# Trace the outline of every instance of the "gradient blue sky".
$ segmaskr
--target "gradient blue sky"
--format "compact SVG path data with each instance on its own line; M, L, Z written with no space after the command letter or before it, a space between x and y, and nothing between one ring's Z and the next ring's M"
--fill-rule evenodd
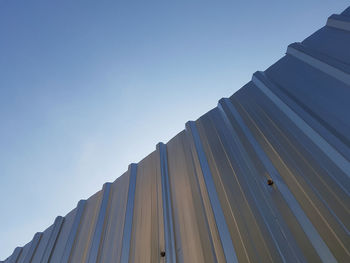
M44 230L52 223L57 215L65 215L76 206L79 199L87 198L101 188L104 182L113 181L126 170L129 163L139 161L154 149L158 141L166 142L181 130L187 120L195 119L216 105L219 98L232 95L236 90L249 81L253 72L263 70L283 56L288 44L302 40L316 30L325 25L327 17L333 13L339 13L349 5L349 0L269 1L144 1L140 3L132 1L74 1L0 0L0 214L0 260L11 254L14 248L30 241L35 232Z

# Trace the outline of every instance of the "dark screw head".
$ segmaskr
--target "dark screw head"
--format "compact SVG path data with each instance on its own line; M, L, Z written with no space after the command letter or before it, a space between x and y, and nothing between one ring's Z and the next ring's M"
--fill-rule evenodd
M166 254L165 251L161 251L160 254L161 257L165 257Z
M267 182L267 184L271 186L271 184L272 186L274 182L270 179L268 179Z

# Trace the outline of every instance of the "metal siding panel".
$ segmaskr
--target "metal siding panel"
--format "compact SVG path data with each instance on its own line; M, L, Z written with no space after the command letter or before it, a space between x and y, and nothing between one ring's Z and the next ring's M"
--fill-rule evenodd
M231 125L223 110L217 110L207 119L212 119L211 125L206 125L206 133L209 132L210 146L215 152L215 158L209 148L206 155L213 156L216 162L211 162L214 171L220 169L217 165L221 165L222 160L220 160L216 148L222 144L222 149L227 156L233 157L232 161L228 160L233 170L225 172L218 172L216 177L220 179L220 188L227 194L231 190L234 196L240 194L244 199L243 203L248 203L256 222L249 225L247 232L262 233L255 236L260 239L253 242L256 244L260 244L260 248L256 247L256 253L260 259L266 258L266 261L290 261L298 262L302 257L295 247L295 243L290 235L287 241L288 229L283 225L281 217L276 210L271 207L272 198L271 189L266 183L267 179L260 161L255 153L254 154L244 140L243 135L236 127ZM223 185L221 181L229 182L231 178L236 178L237 184L241 186L241 190L237 191L233 191L229 188ZM227 222L232 221L231 216L226 213ZM226 202L224 196L221 197L223 208ZM246 225L240 225L239 227L242 231ZM219 143L213 140L216 136ZM258 229L253 229L255 224ZM222 125L221 129L217 128ZM222 131L225 127L226 131ZM234 201L228 202L233 203Z
M98 213L102 199L102 191L99 191L88 199L85 206L83 215L80 222L79 229L76 235L72 252L70 258L69 262L86 262L88 257L89 252L91 247L93 234L95 229L96 223L98 217Z
M87 200L79 200L78 205L74 214L74 222L72 219L71 224L71 226L69 232L69 234L66 241L60 262L64 263L68 263L72 253L80 226L85 209L86 204ZM73 220L73 216L72 214L72 218Z
M157 144L157 149L159 153L160 161L161 179L162 191L161 189L162 194L163 214L164 230L165 248L164 253L165 251L165 262L170 263L176 263L176 258L175 239L172 207L170 181L169 177L168 162L168 158L166 145L162 143Z
M54 227L51 233L50 238L48 242L43 256L41 260L41 262L45 263L50 261L53 251L55 247L56 243L61 231L62 226L64 222L64 218L60 216L58 216L55 221L54 223Z
M301 42L305 46L311 50L328 57L332 59L333 61L337 61L343 64L349 65L350 61L350 52L346 52L350 43L350 36L349 32L341 30L326 26L322 28Z
M275 142L279 145L284 145L283 143L279 142L277 138L283 138L288 140L293 145L298 146L296 152L309 162L318 173L325 173L328 175L325 179L329 178L328 182L332 182L338 185L340 189L349 194L347 189L350 189L350 181L346 178L348 178L309 138L290 120L283 115L278 109L259 89L255 87L249 91L249 95L255 99L242 103L241 103L245 110L249 112L250 116L255 116L254 119L260 130L265 130L263 135L269 142ZM255 139L260 139L257 135ZM259 98L259 101L258 101L254 98ZM268 152L266 148L264 152ZM281 147L277 146L279 150ZM270 138L267 137L271 134ZM233 101L237 101L234 98ZM290 156L293 153L289 153Z
M276 145L280 156L295 176L297 176L299 181L303 186L304 190L308 192L314 203L316 203L319 209L327 207L327 210L334 210L331 214L342 220L342 224L349 226L350 220L350 214L346 215L344 209L349 209L349 205L350 199L343 187L339 187L335 182L328 170L324 169L321 165L313 160L314 156L307 153L300 142L306 139L298 134L298 130L294 130L293 126L289 125L288 126L289 131L285 131L279 132L276 128L276 124L267 119L264 122L272 133L265 133L265 135L272 145ZM325 210L322 214L328 217L327 221L331 221L330 214ZM277 125L282 129L283 125ZM265 118L265 114L260 117ZM272 114L273 110L268 113ZM295 136L290 136L292 134Z
M310 65L315 68L345 83L346 84L350 85L350 73L349 66L345 64L340 63L336 60L334 60L325 56L320 56L322 55L315 52L311 52L306 48L301 45L291 44L287 50L287 54L291 55L299 59L305 63Z
M277 114L278 110L272 108L268 113L271 119L265 119L259 120L255 118L259 126L260 131L264 133L262 137L268 144L266 145L264 141L260 140L259 144L264 145L264 150L273 164L279 172L279 173L288 186L294 197L298 202L302 209L319 233L329 248L333 251L333 255L340 258L346 258L350 255L346 248L349 243L349 239L343 224L337 218L331 210L328 211L329 207L325 201L316 190L320 186L310 184L310 172L300 164L294 163L297 155L292 154L300 154L290 148L286 149L287 145L297 147L300 140L304 140L303 144L307 143L308 137L303 138L303 134L297 135L298 131L290 124L286 125L288 130L278 132L272 130L278 127L280 128L284 126L280 124L269 123L272 119L276 121L277 117L271 117L271 114ZM297 138L292 142L282 142L286 139L278 138L280 135L292 140L291 134ZM308 153L303 153L303 159L308 158ZM320 163L312 163L315 169ZM280 118L280 121L289 121L285 118ZM310 236L309 241L314 241ZM312 161L312 159L308 159L308 162ZM341 209L345 212L344 207ZM254 136L258 139L260 137ZM263 114L260 118L264 117ZM256 110L251 112L257 112ZM303 150L302 148L297 150Z
M122 236L124 224L125 215L127 199L129 180L129 173L125 173L125 174L117 179L112 185L112 192L110 210L108 216L108 220L106 224L104 237L103 241L103 245L101 249L101 255L98 261L101 262L111 262L115 262L119 263L121 251L122 243Z
M240 210L242 213L241 223L244 223L241 227L246 227L246 233L253 246L248 246L246 241L247 248L250 247L250 250L254 252L256 259L253 260L261 259L263 261L271 261L282 260L276 254L275 249L268 249L271 247L275 248L274 243L264 224L264 215L267 216L261 211L265 208L256 201L259 187L253 190L254 184L254 178L248 178L252 174L256 174L253 163L250 163L250 160L240 142L238 136L235 131L226 124L219 111L215 111L215 114L212 114L211 118L214 125L217 129L217 133L223 148L228 157L229 164L232 168L235 182L239 187L237 192L233 192L232 194L239 193L241 201ZM228 188L227 191L231 191Z
M238 262L234 247L233 246L232 241L222 209L221 204L219 200L214 182L212 178L212 174L209 167L203 148L195 122L188 122L186 127L193 137L196 153L198 157L206 186L213 211L220 238L225 255L226 261L231 262Z
M350 141L331 126L321 117L318 113L311 109L310 105L304 103L290 92L280 86L274 85L268 86L272 92L277 96L295 112L300 116L302 116L305 122L311 127L315 130L331 144L338 151L347 159L350 159Z
M265 95L269 97L272 102L277 105L282 112L291 120L311 139L332 161L337 164L340 169L350 178L350 163L337 151L325 140L315 131L300 117L276 96L272 92L262 80L260 75L256 74L252 79L254 83L260 90L264 92Z
M21 247L16 247L12 255L6 260L5 261L5 262L12 263L17 263L19 258L20 258L21 254L23 250L23 248Z
M51 262L61 262L61 260L64 256L67 253L69 258L68 250L66 253L65 251L65 247L69 247L70 242L69 241L69 237L75 217L77 209L73 209L72 211L67 214L64 218L65 219L62 226L61 230L55 245L53 249L52 255L50 261Z
M281 217L281 224L285 225L289 228L285 233L287 237L289 242L293 244L294 239L297 244L296 250L301 249L307 261L315 262L319 262L320 260L310 241L301 227L296 217L283 196L283 194L278 187L269 187L269 193L271 194L272 202L271 204L276 210ZM255 139L261 146L265 154L270 154L271 148L270 141L268 141L267 134L262 132L263 127L259 126L258 127L259 121L258 117L254 115L250 115L254 111L251 111L249 107L256 106L249 101L251 97L251 93L245 93L246 99L245 104L250 106L245 107L244 110L250 110L244 113L242 108L240 112L241 116L244 120L250 131L253 135ZM272 179L270 174L263 164L262 171L260 172L260 176L263 177L264 183L267 187L267 180ZM273 156L269 159L277 159L280 157ZM262 159L262 155L259 159L260 163ZM257 151L253 149L254 153ZM231 100L233 101L233 97Z
M29 250L32 243L33 242L31 242L27 243L24 247L23 245L22 253L19 256L18 260L16 261L19 263L23 263L24 261L24 259L27 254L28 250Z
M338 80L289 55L287 55L264 72L265 79L277 86L282 88L287 91L305 105L308 105L311 110L323 119L326 123L349 141L350 141L350 122L346 115L342 113L350 111L350 105L348 101L350 94L349 86ZM259 103L259 98L256 98L256 102Z
M159 225L158 223L159 219L158 204L159 200L157 189L158 180L157 172L159 165L159 159L156 152L153 152L145 158L138 164L134 204L134 210L132 226L132 231L129 262L151 263L160 261L161 259L158 245L159 241Z
M215 257L208 230L206 218L197 178L196 177L194 164L192 160L191 151L188 142L187 134L183 131L167 143L168 157L168 165L171 190L171 196L173 203L173 212L175 228L175 237L177 256L177 262L215 262Z
M329 250L327 246L319 235L317 231L312 224L310 220L306 216L286 184L280 178L279 174L275 168L253 137L246 126L238 113L231 103L226 103L230 111L235 117L242 129L244 129L246 134L248 137L250 142L253 146L255 150L259 155L269 173L269 175L275 183L275 184L280 190L282 194L289 206L297 217L300 224L303 228L305 232L308 236L324 263L325 262L337 262Z
M329 17L327 21L327 26L328 26L343 30L350 31L350 17L339 15L333 15Z
M125 216L123 233L122 248L120 260L121 263L128 263L130 258L130 250L131 242L133 227L134 202L135 198L135 191L137 179L137 164L131 164L129 167L130 178L129 182L129 186Z
M38 246L42 237L42 233L40 232L39 232L35 234L30 244L30 246L23 260L23 263L28 263L32 262L33 257L35 254Z
M188 130L187 135L190 152L194 169L194 175L196 179L196 184L198 185L200 201L201 201L201 206L203 206L203 219L201 219L204 224L201 224L202 228L200 232L206 231L208 233L205 235L201 235L208 239L209 243L206 244L207 248L206 249L209 255L205 255L206 259L208 256L213 257L211 262L226 262L223 248L215 217L213 211L204 177L202 171L201 165L197 154L193 138ZM197 121L196 123L198 124L201 122ZM197 128L200 130L200 127ZM202 142L205 143L205 140Z
M106 217L108 217L108 210L109 199L111 191L111 183L105 183L103 187L103 193L98 216L96 223L94 234L92 238L92 242L91 247L89 251L88 263L92 263L97 262L98 257L100 248L103 244L104 243L100 244L103 239L104 229L105 225Z
M234 170L227 157L216 131L212 129L211 121L209 117L214 112L212 111L206 116L201 117L199 124L199 127L203 126L201 137L205 138L205 135L211 136L203 140L203 143L211 170L214 176L213 179L216 185L218 194L230 233L237 255L238 261L254 261L258 260L255 252L254 243L249 240L250 239L249 230L254 231L253 225L246 226L247 219L242 217L246 215L245 206L246 202L240 188L240 184L237 183L236 171ZM215 243L221 244L219 239ZM211 157L211 151L215 154ZM210 151L208 148L210 144Z
M53 229L53 225L50 226L50 227L45 230L42 234L42 236L37 248L35 254L32 259L32 262L40 262L42 257L44 253L48 242L50 238L51 233Z

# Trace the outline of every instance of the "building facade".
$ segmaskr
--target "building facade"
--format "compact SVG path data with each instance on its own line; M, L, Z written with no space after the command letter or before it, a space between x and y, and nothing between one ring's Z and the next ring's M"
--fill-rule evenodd
M31 242L23 247L18 247L4 262L22 263L63 262L112 262L117 263L137 262L144 263L165 262L169 263L180 262L350 262L350 116L350 7L341 14L330 16L325 26L300 43L294 43L289 46L285 56L263 72L254 73L251 81L230 97L219 100L218 106L196 120L187 123L186 128L165 144L159 143L154 151L137 164L131 164L127 172L112 183L106 183L101 190L86 200L79 201L77 207L65 216L59 216L51 226L44 231L36 233Z

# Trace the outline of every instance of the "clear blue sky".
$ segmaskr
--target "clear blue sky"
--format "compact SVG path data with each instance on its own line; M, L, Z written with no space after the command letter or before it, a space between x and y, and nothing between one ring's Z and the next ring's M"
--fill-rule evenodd
M154 150L158 141L166 142L183 128L186 121L195 119L216 105L217 100L231 95L251 78L251 74L257 70L263 70L284 55L288 43L300 41L325 24L327 17L333 13L339 13L349 5L349 0L249 1L141 1L74 1L0 0L0 260L11 254L14 248L30 241L35 232L44 230L52 223L57 215L65 215L76 206L79 199L87 198L101 188L104 182L113 181L126 170L129 162L137 162Z

